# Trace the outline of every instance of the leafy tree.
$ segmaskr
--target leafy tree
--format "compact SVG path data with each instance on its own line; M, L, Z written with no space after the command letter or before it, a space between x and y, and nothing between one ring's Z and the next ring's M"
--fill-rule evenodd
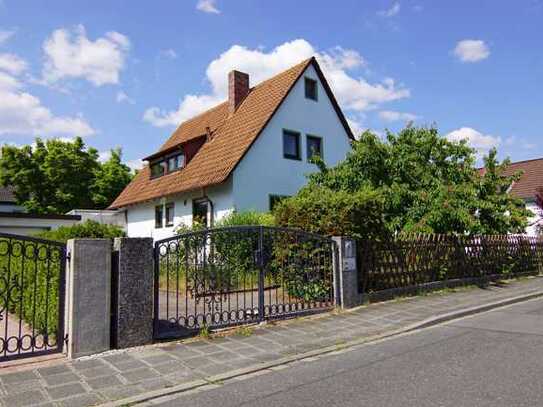
M388 132L384 141L370 132L363 133L359 141L355 141L346 159L333 168L327 168L322 161L317 161L320 171L309 176L309 183L293 200L298 200L310 190L318 197L320 188L324 197L327 191L344 192L354 194L363 191L366 196L372 191L383 200L382 212L375 211L372 216L374 221L382 219L389 233L413 232L436 233L472 233L499 234L522 231L526 225L527 212L522 201L507 194L507 189L520 175L506 176L503 172L509 162L498 163L494 149L485 158L484 171L475 169L476 153L464 142L452 142L440 136L436 128L424 128L408 126L397 134ZM317 218L308 223L318 224L325 212ZM283 223L289 223L284 216L275 215ZM368 218L355 220L359 222L370 222Z
M98 151L91 147L87 147L80 137L68 142L57 139L42 140L37 138L34 146L3 146L0 161L0 184L13 186L16 199L28 211L34 213L64 213L74 208L89 209L106 207L130 180L130 169L120 162L120 150L114 150L109 160L102 165L98 160Z
M92 188L93 194L92 198L95 205L100 208L105 208L117 197L132 179L131 169L121 161L122 154L120 148L111 150L111 155L109 159L98 167L95 174L95 179Z

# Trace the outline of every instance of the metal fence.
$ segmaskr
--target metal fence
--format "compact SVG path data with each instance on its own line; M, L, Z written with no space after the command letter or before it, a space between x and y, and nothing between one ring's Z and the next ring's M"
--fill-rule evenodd
M534 274L543 271L543 239L519 235L467 236L435 235L412 235L397 237L389 241L360 241L358 247L360 288L363 293L367 293L421 286L429 283L452 280L479 279Z
M328 238L294 229L255 226L210 229L178 235L155 243L155 338L184 336L194 330L205 326L214 327L253 322L328 309L334 306L333 269L335 242Z
M64 340L64 301L66 249L64 244L52 241L2 233L0 237L0 360L18 357L34 356L38 354L62 351Z

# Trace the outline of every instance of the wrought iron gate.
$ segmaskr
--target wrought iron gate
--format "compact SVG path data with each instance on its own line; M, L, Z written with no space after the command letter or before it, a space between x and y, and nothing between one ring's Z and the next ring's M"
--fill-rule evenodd
M46 353L61 352L64 344L64 308L66 245L58 242L22 236L0 233L0 361L20 357L34 356Z
M156 338L177 337L185 336L204 326L217 327L261 321L328 309L334 306L334 289L333 278L336 244L332 239L294 229L257 226L234 227L210 229L178 235L155 243L155 294L154 333Z

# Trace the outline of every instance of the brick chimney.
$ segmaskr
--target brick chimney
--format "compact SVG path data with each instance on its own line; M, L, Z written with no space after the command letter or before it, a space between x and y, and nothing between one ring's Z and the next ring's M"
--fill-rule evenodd
M229 72L228 77L229 87L228 89L229 93L228 98L229 106L229 110L230 114L234 113L237 108L245 98L249 92L249 75L245 73L234 70Z

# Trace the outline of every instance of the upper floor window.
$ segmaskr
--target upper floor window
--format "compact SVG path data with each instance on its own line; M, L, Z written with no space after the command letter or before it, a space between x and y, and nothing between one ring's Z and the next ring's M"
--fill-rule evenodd
M322 157L322 139L319 137L314 136L310 135L307 135L306 141L307 151L307 161L311 160L314 156Z
M300 133L288 130L283 130L283 154L284 158L300 160L301 159L300 152Z
M183 152L178 152L151 164L151 178L161 177L167 173L175 171L184 167L185 165L185 156Z
M316 101L318 100L318 88L317 81L313 79L305 77L305 97Z
M151 176L152 178L159 177L164 175L166 171L166 164L163 160L159 162L151 164Z

